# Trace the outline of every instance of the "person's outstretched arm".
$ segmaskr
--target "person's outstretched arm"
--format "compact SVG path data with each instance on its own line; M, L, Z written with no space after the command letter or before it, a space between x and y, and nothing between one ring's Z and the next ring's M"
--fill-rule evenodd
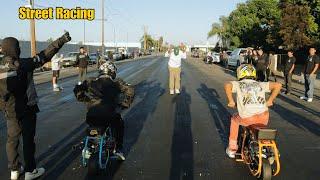
M275 99L280 92L280 91L282 87L281 83L273 82L269 82L269 88L271 92L271 94L268 100L267 101L267 105L268 107L272 106Z
M41 66L50 61L55 54L63 47L63 45L71 40L71 38L68 31L66 33L56 40L51 43L48 47L39 53L38 53L36 57L38 61L37 60L37 65L40 66Z
M63 45L71 40L71 38L68 32L65 33L65 34L50 44L49 45L46 49L37 54L35 57L29 58L21 58L19 62L21 70L27 72L31 72L35 69L42 66L46 63L50 61L51 61L52 57L63 47Z

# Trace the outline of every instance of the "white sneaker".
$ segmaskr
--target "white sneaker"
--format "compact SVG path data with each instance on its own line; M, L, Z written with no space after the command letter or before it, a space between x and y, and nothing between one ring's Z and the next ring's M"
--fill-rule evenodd
M180 90L178 89L176 89L175 92L176 94L180 94Z
M41 176L45 173L45 169L43 168L38 168L36 169L32 172L26 172L25 175L25 180L32 180L37 178Z
M81 85L83 83L80 81L79 80L78 85Z
M308 98L304 96L301 96L300 99L303 100L307 100Z
M308 97L307 102L312 102L313 100L313 98L309 98Z
M170 90L170 95L174 95L174 90Z
M18 180L20 175L24 173L24 169L22 165L20 168L20 170L15 171L11 171L11 178L9 179L14 180Z
M236 152L234 151L229 150L229 148L226 149L226 155L227 153L228 157L232 158L236 158L235 157Z
M125 159L126 159L124 155L121 151L117 151L114 153L118 158L120 160L125 161Z
M62 89L55 87L57 88L53 88L53 91L58 92Z

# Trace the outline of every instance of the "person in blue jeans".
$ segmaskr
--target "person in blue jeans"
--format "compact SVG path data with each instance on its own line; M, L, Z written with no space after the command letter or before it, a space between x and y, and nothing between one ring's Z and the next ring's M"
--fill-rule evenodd
M305 95L301 97L300 98L300 99L305 100L307 100L307 102L311 102L313 101L314 87L315 82L317 74L316 74L319 67L320 61L319 55L318 57L316 54L316 49L315 47L311 47L309 50L309 55L306 62L304 67L304 71L305 87Z

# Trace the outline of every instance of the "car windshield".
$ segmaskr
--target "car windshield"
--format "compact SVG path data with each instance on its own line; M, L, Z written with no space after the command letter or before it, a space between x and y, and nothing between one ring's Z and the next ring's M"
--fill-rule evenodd
M77 56L78 53L69 53L67 57L72 57Z

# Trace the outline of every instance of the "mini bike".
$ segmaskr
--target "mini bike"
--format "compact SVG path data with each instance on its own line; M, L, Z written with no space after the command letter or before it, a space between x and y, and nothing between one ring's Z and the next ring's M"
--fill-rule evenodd
M239 151L236 155L236 160L241 161L248 165L248 169L249 168L252 175L260 179L267 180L271 180L272 176L276 176L280 171L280 161L279 159L280 155L275 141L277 132L277 130L273 129L269 129L262 125L252 125L247 127L242 126L239 143Z
M89 127L87 130L87 134L83 141L82 158L82 163L84 167L88 167L88 174L92 175L96 174L101 170L105 170L110 159L111 159L111 155L115 152L116 146L115 140L112 135L112 132L110 127L106 128L96 127Z

